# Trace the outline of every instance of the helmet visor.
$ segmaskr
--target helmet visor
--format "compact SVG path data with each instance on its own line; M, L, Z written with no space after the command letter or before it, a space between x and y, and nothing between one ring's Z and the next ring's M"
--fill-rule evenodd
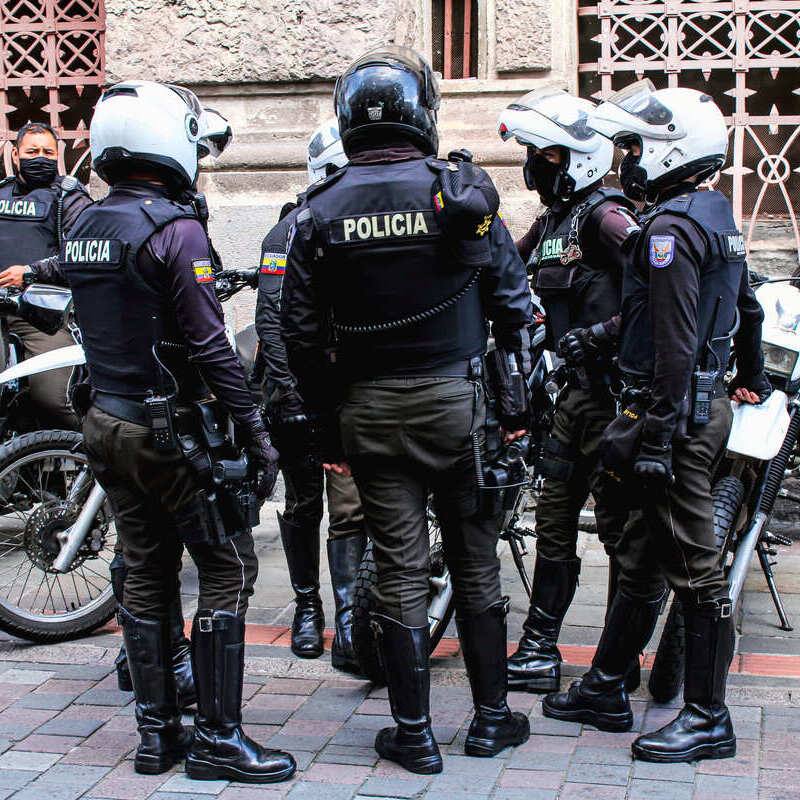
M643 79L611 95L607 101L649 126L657 127L666 126L673 122L673 113L669 108L659 101L655 94L656 90L654 84L648 79ZM677 131L674 123L671 132Z
M540 88L527 93L518 100L508 106L508 110L525 111L535 111L561 128L574 140L578 142L586 141L595 136L595 132L587 126L588 114L586 110L576 107L572 97L562 90L550 88Z
M338 110L339 86L343 78L365 67L375 66L400 67L419 74L423 80L423 95L422 100L426 107L433 110L438 110L440 102L440 93L436 79L429 65L417 52L410 48L397 45L388 45L368 52L352 62L337 81L337 85L334 91L334 101Z
M200 101L194 93L186 88L175 85L167 84L168 88L170 89L180 96L191 112L199 118L203 111Z
M231 127L222 115L212 109L203 109L200 118L200 136L198 143L200 157L210 155L217 159L232 141L233 135Z

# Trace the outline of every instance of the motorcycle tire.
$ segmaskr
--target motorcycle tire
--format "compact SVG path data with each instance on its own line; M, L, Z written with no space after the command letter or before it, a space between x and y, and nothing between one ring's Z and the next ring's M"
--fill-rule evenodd
M82 637L105 624L114 616L116 606L106 562L100 555L113 553L104 536L102 549L94 565L105 572L92 571L97 576L108 575L108 585L99 589L95 598L88 591L89 601L68 609L66 597L64 611L59 613L53 601L53 613L47 612L47 599L41 614L29 611L10 601L9 596L4 596L0 586L0 629L10 634L33 642L52 644ZM35 463L37 458L48 456L86 464L86 456L80 452L82 437L79 432L51 430L36 432L15 437L0 447L0 485L5 477L14 474L14 469L22 470L22 465ZM18 548L30 564L28 576L35 570L45 576L49 573L35 562L43 557L41 548L33 557L26 544L26 549ZM0 510L0 519L7 523L14 513L23 516L4 497ZM0 551L0 562L16 552L13 547ZM62 573L51 572L54 587ZM30 521L26 523L21 536L28 537ZM105 511L104 521L111 519ZM77 600L81 598L76 586ZM94 557L90 555L82 563ZM19 599L25 590L23 585ZM16 593L9 589L10 596Z
M648 684L649 690L654 700L659 703L669 703L677 696L683 683L685 662L685 625L679 599L673 598L655 656ZM717 482L712 491L715 544L724 568L735 537L735 527L740 513L744 495L744 486L738 478L727 476Z
M377 582L377 574L373 552L373 544L370 540L367 545L356 577L353 618L353 640L362 675L378 686L386 683L385 673L379 655L376 636L371 626L371 614L377 609L373 589ZM431 653L436 647L442 638L454 611L453 599L451 594L446 610L441 618L432 622L430 632Z

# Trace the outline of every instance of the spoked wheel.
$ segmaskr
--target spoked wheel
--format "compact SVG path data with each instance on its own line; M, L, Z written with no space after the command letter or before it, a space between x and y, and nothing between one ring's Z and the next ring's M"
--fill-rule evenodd
M40 431L12 439L0 449L0 628L10 634L37 642L52 643L79 637L106 623L114 614L116 606L110 583L109 565L114 553L116 531L107 501L93 519L90 530L65 573L55 570L54 565L66 533L76 520L95 482L85 455L80 449L82 438L79 433L64 431Z
M354 645L362 673L367 678L377 684L385 684L385 673L378 654L377 640L371 626L371 613L375 611L376 606L373 589L377 582L377 571L375 565L372 542L370 540L365 550L356 580L353 629ZM444 558L444 553L439 524L430 504L427 511L430 541L430 560L431 566L429 586L428 611L431 651L437 646L444 634L454 611L452 582Z

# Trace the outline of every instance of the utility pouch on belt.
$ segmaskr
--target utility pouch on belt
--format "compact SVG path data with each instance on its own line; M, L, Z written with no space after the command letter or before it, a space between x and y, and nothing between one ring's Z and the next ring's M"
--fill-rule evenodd
M605 430L600 443L600 476L608 483L621 484L632 472L633 465L639 450L645 422L646 408L643 402L634 401L626 406Z

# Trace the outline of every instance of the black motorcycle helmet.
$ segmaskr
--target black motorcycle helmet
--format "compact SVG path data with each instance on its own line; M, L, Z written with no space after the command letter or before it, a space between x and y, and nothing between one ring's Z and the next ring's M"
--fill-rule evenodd
M370 51L351 64L337 81L334 96L334 103L344 150L349 156L356 142L365 140L384 141L394 132L410 140L427 155L435 155L438 150L438 134L436 126L436 113L441 99L435 77L430 67L422 57L410 48L391 45Z

